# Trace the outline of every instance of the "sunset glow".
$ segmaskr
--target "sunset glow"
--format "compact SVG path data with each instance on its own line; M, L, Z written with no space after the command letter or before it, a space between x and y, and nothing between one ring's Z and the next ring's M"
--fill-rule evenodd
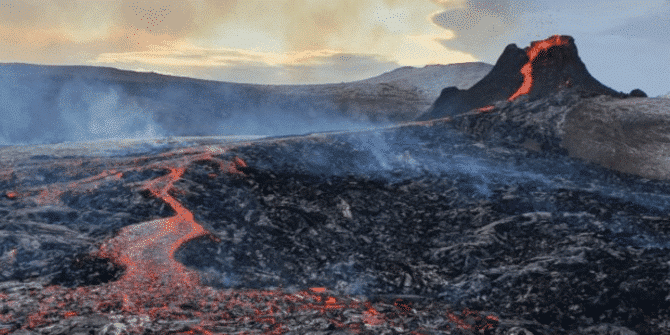
M266 1L194 1L172 2L122 1L82 1L36 5L26 1L7 8L1 14L0 32L3 36L0 61L23 62L46 64L76 64L108 66L132 70L143 70L202 78L203 73L247 68L264 69L274 72L288 70L293 74L267 79L271 82L328 80L301 74L344 63L363 70L358 75L375 75L399 66L468 62L478 60L469 53L445 48L439 41L455 37L453 33L431 22L433 13L458 5L459 1L438 1L380 0L363 2L347 0L333 1ZM242 82L250 80L243 78L217 78L216 73L205 77ZM5 19L12 15L22 17L22 21ZM68 13L59 15L49 15L54 12Z
M584 46L580 53L595 75L611 86L623 85L622 90L640 88L653 95L667 93L666 80L670 67L660 60L668 58L667 25L658 24L667 21L670 5L667 1L653 0L642 3L626 0L607 2L599 1L588 7L533 1L523 3L493 0L389 0L239 1L235 0L169 1L98 0L56 1L0 1L0 62L54 65L88 65L233 82L263 84L308 84L345 82L370 78L403 66L421 67L434 64L447 64L479 61L493 64L502 50L510 43L526 45L532 41L556 34L572 36ZM647 70L623 65L631 63L632 57L640 64L655 64ZM613 44L622 52L601 52ZM643 45L644 54L633 53Z

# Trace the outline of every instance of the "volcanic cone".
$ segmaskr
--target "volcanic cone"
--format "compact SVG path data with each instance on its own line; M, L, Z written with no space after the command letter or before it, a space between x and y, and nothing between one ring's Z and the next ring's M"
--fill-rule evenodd
M531 42L530 46L523 49L518 48L515 44L511 44L506 47L489 74L472 87L466 90L461 90L455 87L446 87L428 111L419 117L420 121L456 115L474 109L483 108L483 110L497 101L506 100L512 101L522 97L530 101L547 96L560 90L571 90L588 96L599 95L607 95L624 98L627 94L616 91L604 85L590 75L580 58L573 38L569 36L555 35L547 39Z

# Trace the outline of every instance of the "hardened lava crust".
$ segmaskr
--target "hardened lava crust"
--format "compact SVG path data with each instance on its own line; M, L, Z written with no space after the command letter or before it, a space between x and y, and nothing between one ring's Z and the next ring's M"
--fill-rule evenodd
M90 157L51 158L47 155L3 162L1 211L0 334L64 334L81 332L214 334L218 333L329 334L353 333L484 334L661 334L670 330L668 323L670 221L666 212L670 187L667 182L650 180L610 170L551 152L536 152L515 146L483 144L457 132L448 121L420 123L374 131L290 137L218 144L211 140L142 154ZM205 232L177 245L168 259L148 238L164 222L172 228L155 239L178 238L190 217L180 211L185 209ZM133 259L149 268L162 269L160 273L142 272Z

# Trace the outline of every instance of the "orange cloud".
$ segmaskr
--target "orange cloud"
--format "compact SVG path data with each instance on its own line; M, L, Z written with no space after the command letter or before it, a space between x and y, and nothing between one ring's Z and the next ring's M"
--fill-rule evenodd
M170 43L170 46L155 46L148 50L100 54L92 63L102 64L137 63L170 66L185 66L208 67L232 66L244 63L255 64L263 64L267 66L275 66L316 64L320 58L328 57L340 52L336 50L309 50L297 52L277 53L252 51L243 49L221 48L205 48L185 43Z
M274 1L236 0L168 1L141 2L130 0L109 1L65 0L44 1L22 0L9 10L0 10L0 30L4 39L0 42L0 60L56 64L74 64L79 63L120 66L132 64L135 68L172 70L176 67L239 67L245 64L270 67L321 66L323 60L340 53L358 55L366 55L383 63L389 62L405 65L417 65L475 60L471 55L448 50L439 42L454 37L449 32L429 20L434 13L459 4L461 0L278 0Z

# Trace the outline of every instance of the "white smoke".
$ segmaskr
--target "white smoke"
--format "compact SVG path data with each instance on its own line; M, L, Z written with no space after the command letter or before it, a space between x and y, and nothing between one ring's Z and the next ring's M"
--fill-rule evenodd
M121 88L110 87L96 88L80 82L73 82L65 85L61 91L58 103L58 111L68 133L67 140L72 141L89 141L93 140L130 138L139 139L154 138L165 135L158 123L154 122L151 115L143 111L132 98L127 97Z

